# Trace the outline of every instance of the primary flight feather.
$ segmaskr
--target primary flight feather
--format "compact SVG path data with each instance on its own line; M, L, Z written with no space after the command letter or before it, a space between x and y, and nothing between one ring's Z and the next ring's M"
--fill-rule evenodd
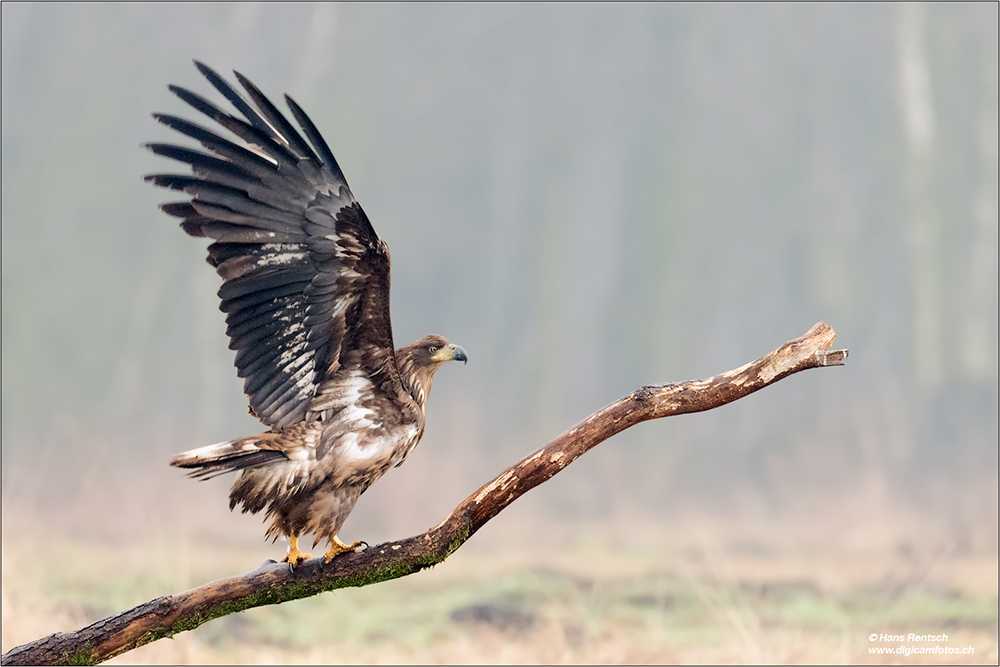
M188 195L185 201L161 205L190 236L212 238L207 260L224 280L218 294L250 410L269 430L263 433L184 452L173 459L171 465L192 470L192 476L203 478L242 470L230 493L230 507L253 513L266 509L269 537L289 537L288 563L311 557L298 549L298 536L308 533L331 544L326 560L362 544L345 545L337 535L361 494L392 466L401 464L423 436L425 411L434 373L447 361L467 361L465 350L434 334L395 351L389 314L390 254L354 197L334 156L311 120L289 96L284 97L305 138L300 135L284 116L245 76L234 73L249 99L210 68L196 61L197 68L243 117L234 116L196 93L171 85L170 91L233 135L236 142L202 126L169 114L153 114L158 121L200 143L208 152L162 143L147 144L153 152L189 165L193 175L152 174L145 180Z

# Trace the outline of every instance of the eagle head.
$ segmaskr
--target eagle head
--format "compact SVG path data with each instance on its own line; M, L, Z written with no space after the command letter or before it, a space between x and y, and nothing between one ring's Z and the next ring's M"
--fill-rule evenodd
M445 363L451 361L461 361L467 363L468 359L466 352L462 347L451 343L440 335L428 335L412 344L396 351L396 356L401 378L413 397L421 406L425 406L431 387L434 373Z
M419 366L435 366L435 370L444 363L450 361L461 361L467 364L468 358L463 347L451 343L443 337L438 335L428 335L409 347L414 349L414 359Z

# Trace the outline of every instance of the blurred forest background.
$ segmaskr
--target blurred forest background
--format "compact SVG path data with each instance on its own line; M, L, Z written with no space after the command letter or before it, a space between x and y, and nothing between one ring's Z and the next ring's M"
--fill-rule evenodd
M259 518L227 514L228 479L196 484L165 464L178 451L258 432L237 379L203 243L188 237L156 205L177 199L140 181L145 174L182 169L140 148L148 141L186 142L149 117L155 110L204 121L165 89L170 82L222 101L190 63L195 57L223 73L237 68L277 102L286 91L308 112L329 143L361 204L393 254L392 316L397 346L440 332L469 351L469 365L445 367L436 379L424 440L413 456L363 497L342 536L374 542L423 532L482 483L599 408L644 384L701 378L742 365L825 319L852 355L846 368L807 372L718 411L643 424L607 442L497 518L467 549L559 550L570 536L605 535L623 552L633 544L680 542L696 526L717 526L709 542L752 525L768 526L754 540L819 550L876 544L901 553L983 554L995 568L997 547L998 383L998 8L997 4L635 5L3 4L2 13L2 461L5 591L10 560L37 549L86 543L188 545L195 560L210 561L224 537L250 554L219 576L253 568L285 547L265 543ZM996 577L978 584L996 604Z

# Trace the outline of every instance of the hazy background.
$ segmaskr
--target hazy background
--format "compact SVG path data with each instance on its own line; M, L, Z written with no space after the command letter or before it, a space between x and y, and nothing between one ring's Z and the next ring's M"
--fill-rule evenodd
M471 362L438 373L422 446L363 497L342 536L377 541L423 532L482 483L592 412L643 384L701 378L740 366L825 319L852 353L847 367L810 371L718 411L640 425L606 443L500 516L486 531L496 540L554 526L630 526L661 535L703 517L735 526L750 515L813 528L819 544L863 543L907 521L911 541L930 536L951 551L996 553L998 426L998 6L988 4L630 5L4 4L2 34L2 417L4 522L28 515L69 534L139 539L151 531L168 540L201 524L272 552L258 518L227 515L228 479L196 484L165 464L180 450L259 432L236 378L203 242L188 237L156 205L179 198L140 181L144 174L183 169L140 148L143 141L185 141L149 117L160 110L207 123L165 89L170 82L222 101L190 63L197 57L224 74L237 68L277 102L286 91L309 112L337 157L359 201L393 254L392 316L397 346L436 332L466 347Z

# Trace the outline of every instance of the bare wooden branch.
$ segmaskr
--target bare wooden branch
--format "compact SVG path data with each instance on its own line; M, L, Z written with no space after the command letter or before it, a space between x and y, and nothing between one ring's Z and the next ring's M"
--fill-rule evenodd
M76 631L55 634L15 648L2 656L2 664L95 664L158 639L195 628L209 620L254 607L303 598L339 588L361 586L401 577L442 562L485 524L524 493L545 482L593 447L627 428L647 420L717 408L759 390L790 375L810 368L845 365L848 350L829 351L836 334L828 324L820 322L799 338L738 369L703 380L645 386L602 409L507 470L464 500L445 520L422 535L379 545L358 553L342 554L326 565L321 557L302 562L293 572L287 565L269 561L251 573L212 582L173 596L164 596Z

